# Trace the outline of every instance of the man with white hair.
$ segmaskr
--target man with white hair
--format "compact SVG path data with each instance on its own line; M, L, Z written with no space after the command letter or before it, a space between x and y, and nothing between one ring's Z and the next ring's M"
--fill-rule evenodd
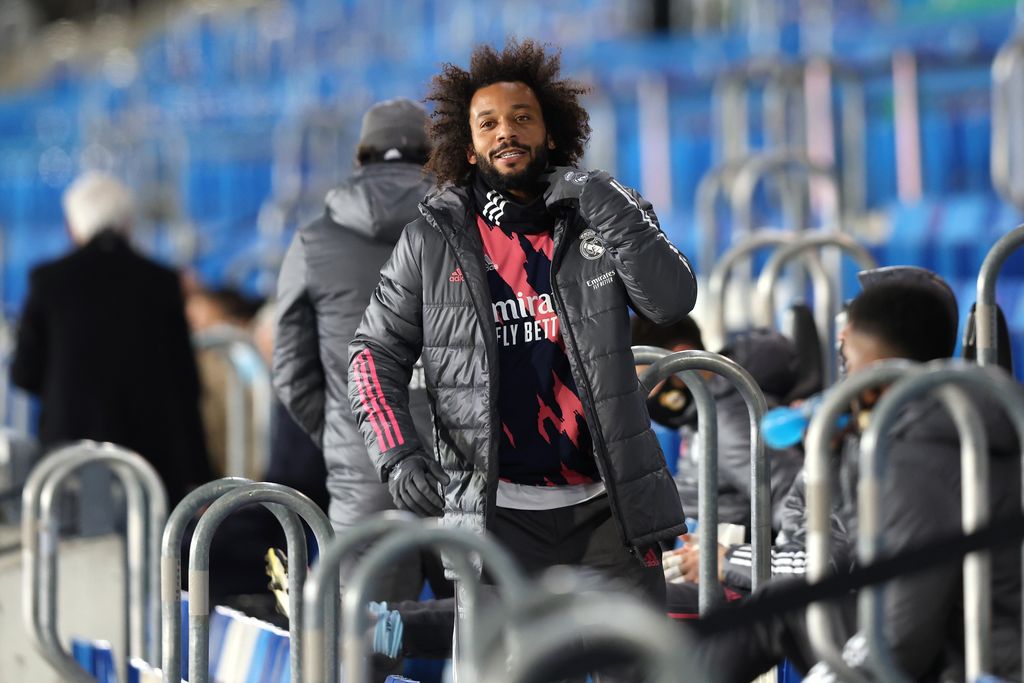
M29 290L19 319L16 354L11 369L13 383L41 398L39 437L44 448L79 439L109 441L137 451L153 464L165 483L172 505L186 493L188 486L208 480L209 472L198 409L199 387L178 274L138 254L129 243L135 205L130 190L112 176L91 171L77 178L61 197L67 228L76 248L58 260L38 266L31 272Z

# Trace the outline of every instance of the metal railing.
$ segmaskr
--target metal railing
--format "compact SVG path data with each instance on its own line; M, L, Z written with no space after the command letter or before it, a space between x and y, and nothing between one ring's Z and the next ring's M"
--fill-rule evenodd
M992 63L991 72L992 78L990 168L993 185L1002 198L1011 203L1019 210L1024 210L1024 34L1020 30L1019 18L1017 33L1000 49Z
M389 511L369 518L338 536L326 547L320 549L319 557L305 584L302 595L304 607L302 615L303 636L301 657L304 663L304 683L321 683L338 680L338 660L325 655L326 638L336 639L338 634L332 631L325 622L326 605L338 604L338 588L342 565L368 544L409 526L421 524L420 519L409 513L397 511Z
M5 428L0 428L0 522L11 523L18 522L21 518L18 500L32 470L35 466L41 454L38 442L28 434Z
M162 535L160 565L162 624L162 654L161 667L164 683L180 683L181 679L181 548L186 529L196 514L227 492L251 481L240 478L225 478L201 485L185 496L168 516Z
M959 435L961 446L962 528L967 534L985 526L988 520L989 451L983 421L963 389L968 388L997 400L1015 428L1018 440L1024 445L1024 389L1000 369L980 367L953 360L940 360L924 365L893 384L874 408L871 422L860 441L860 479L858 483L858 560L865 567L875 561L884 553L885 541L881 510L883 505L882 482L888 461L889 431L906 403L935 390L951 414ZM991 569L988 551L969 554L964 560L963 580L966 680L976 680L989 671L991 656ZM858 617L868 644L868 665L885 680L905 681L910 679L899 670L888 651L884 636L884 585L874 585L859 593Z
M674 374L684 382L692 395L697 409L699 441L701 449L698 467L698 516L702 528L699 560L701 577L718 577L718 459L717 410L715 402L702 376L695 370L668 370L643 377L643 385L648 391ZM698 585L699 613L704 614L720 600L720 593L715 581L703 580ZM632 349L635 365L652 365L673 352L662 348L635 345Z
M277 518L285 532L289 562L289 594L290 610L291 680L298 683L304 679L302 668L302 595L307 569L307 554L305 536L300 518L311 528L320 549L326 548L334 534L328 519L321 509L306 496L286 486L262 482L236 485L220 495L200 518L193 535L190 548L188 582L189 596L189 682L194 683L209 683L209 623L210 613L209 586L210 552L213 536L223 520L238 508L253 504L264 504ZM329 642L325 648L326 657L335 657L334 646ZM327 620L333 624L335 612L329 607Z
M706 297L707 302L705 332L709 348L721 348L726 343L728 335L728 324L726 319L727 305L727 287L731 273L736 264L747 258L756 251L762 249L779 247L795 240L800 234L792 231L769 229L761 229L752 233L740 242L731 247L716 263L709 276ZM804 258L803 262L811 277L815 300L832 301L834 284L818 258ZM743 307L742 311L749 312L749 308Z
M112 469L124 487L128 509L126 549L128 584L125 603L125 642L119 658L119 672L125 677L127 657L147 658L151 661L160 661L160 605L158 593L159 575L159 540L167 514L167 498L161 480L152 466L138 454L112 444L84 441L63 448L47 456L32 472L25 486L22 506L23 579L25 599L23 617L29 637L43 656L63 678L73 681L92 681L62 645L57 632L57 581L59 534L56 510L60 488L70 476L85 465L103 463Z
M752 590L756 589L771 577L770 543L771 519L771 487L760 424L767 407L763 393L749 373L735 362L719 354L703 351L682 351L660 357L641 377L641 384L648 392L661 377L667 377L678 372L700 370L711 372L722 376L732 383L746 403L750 417L750 479L752 567ZM711 575L701 575L708 580L717 576L717 523L708 533L709 526L701 519L702 530L701 553L708 552L715 555L714 564L708 559L708 567L715 569ZM712 483L702 478L701 486L708 486ZM648 358L654 355L641 347L641 354L648 353Z
M1024 244L1024 224L1001 237L988 252L980 268L977 280L976 328L977 332L977 361L980 366L996 365L998 361L998 329L996 307L996 285L1000 270L1011 254Z
M805 454L804 464L807 508L807 579L811 584L825 579L829 573L831 550L831 525L833 480L829 442L837 432L837 421L849 408L850 403L864 391L886 385L898 379L915 365L905 360L891 360L881 362L847 377L825 393L822 402L811 420L804 440ZM841 641L827 605L815 603L808 607L807 614L808 637L816 655L824 662L844 681L854 683L868 683L866 677L849 667L843 659Z
M507 683L532 683L551 680L555 668L559 676L583 674L583 670L566 672L565 667L566 653L581 663L589 653L605 655L610 648L643 667L649 680L658 683L674 683L681 680L714 681L691 657L698 647L685 632L669 623L665 616L632 596L608 591L612 587L566 567L555 567L542 574L529 593L506 611L490 614L480 623L481 652L487 657L480 668L482 681L503 681Z
M784 266L791 260L806 251L832 246L850 255L862 269L870 269L878 266L869 251L846 233L811 233L803 235L776 250L760 272L756 287L756 298L752 312L757 326L774 327L775 313L775 290ZM840 303L834 296L831 300L818 296L816 290L815 303L815 316L822 348L823 372L823 383L826 387L831 385L835 380L834 343L835 335L834 322ZM840 274L836 272L837 282Z
M520 572L512 555L494 540L482 534L461 529L439 528L424 522L421 527L396 531L373 546L353 569L342 600L342 646L346 682L361 683L369 680L364 636L368 625L367 600L376 579L384 569L404 556L421 549L435 549L444 553L457 577L460 598L466 602L457 609L465 615L457 618L458 640L465 654L456 658L459 667L457 680L461 682L483 680L476 675L477 668L485 653L480 651L475 630L481 607L481 581L477 563L482 563L495 585L504 605L514 605L528 593L527 582Z
M228 365L226 400L227 428L225 475L261 479L269 463L270 445L270 424L273 405L273 393L269 369L250 338L243 332L227 327L219 327L195 335L193 340L197 350L210 349L221 355Z

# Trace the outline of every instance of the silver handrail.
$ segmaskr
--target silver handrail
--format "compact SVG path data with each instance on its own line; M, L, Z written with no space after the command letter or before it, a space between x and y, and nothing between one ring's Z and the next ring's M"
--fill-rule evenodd
M649 377L667 376L678 371L691 370L705 370L722 376L732 383L746 403L750 417L751 462L750 467L752 562L752 589L756 590L771 577L770 544L771 516L771 485L760 426L763 416L767 409L765 397L751 375L734 361L722 355L704 351L680 351L664 357L654 363L641 378L641 385L650 386ZM717 543L711 548L717 555Z
M225 478L203 484L187 494L171 512L166 521L161 542L160 587L162 614L162 653L161 668L164 683L180 683L181 678L181 546L188 525L199 511L213 502L225 493L251 481L241 478Z
M334 533L328 519L321 509L306 496L286 486L262 482L241 485L225 493L213 503L199 521L192 537L189 561L189 682L194 683L209 683L209 572L211 543L216 530L224 519L237 509L247 505L259 503L267 504L284 527L289 555L289 583L290 609L298 609L298 613L290 613L291 667L292 682L299 683L302 679L301 661L302 637L301 628L302 590L306 575L306 550L304 533L298 516L311 528L320 548L326 547ZM328 656L334 656L332 645L327 643Z
M401 557L419 549L435 548L457 558L452 567L461 585L466 587L466 611L469 618L462 622L462 637L472 636L472 628L479 609L479 572L474 568L477 558L483 563L505 601L513 603L529 590L525 579L521 574L512 555L495 541L483 535L466 530L431 527L396 531L374 545L353 571L342 600L343 631L342 636L343 659L345 664L345 682L350 683L361 683L368 680L368 668L365 653L365 639L368 617L366 606L367 597L381 572ZM483 657L472 645L467 648L472 670Z
M837 421L849 408L850 403L864 391L886 385L898 379L915 366L907 360L886 360L850 375L829 389L810 421L804 441L805 451L804 465L807 508L807 556L806 575L809 583L816 583L825 579L829 573L831 550L831 526L833 479L830 464L830 441L835 434ZM843 681L855 683L868 683L867 678L847 665L842 656L842 647L828 605L813 602L807 609L808 636L814 653L834 671Z
M1020 123L1024 105L1024 74L1019 74L1024 62L1024 35L1019 32L1001 47L993 61L991 69L992 83L992 124L990 142L990 171L994 187L1003 199L1012 203L1019 209L1024 209L1024 185L1018 180L1024 160L1024 126Z
M412 525L420 525L420 518L406 512L394 510L375 515L338 535L327 547L321 548L317 562L313 567L303 589L303 639L304 683L324 683L338 680L338 661L324 655L325 637L336 638L336 633L326 633L324 623L325 605L338 603L338 581L342 568L342 563L360 548L385 536Z
M698 467L698 512L701 529L701 541L699 545L700 582L698 586L699 613L703 615L718 602L721 594L717 584L718 568L718 432L716 403L702 376L695 371L685 370L676 372L666 371L662 374L644 374L642 383L644 391L648 393L661 381L675 374L684 382L692 394L697 408L699 441L701 450ZM632 350L635 365L650 365L673 353L663 348L645 346L633 346Z
M491 653L480 680L514 683L534 683L551 680L546 674L546 669L563 658L568 649L580 647L579 642L592 649L612 647L629 650L647 670L653 683L677 683L681 680L713 681L717 679L698 669L698 664L689 656L700 647L684 635L683 631L667 623L665 617L633 596L613 593L593 594L573 594L557 611L537 618L517 621L516 627L522 636L520 656L509 659L501 649Z
M977 361L979 365L986 366L998 364L998 338L996 306L996 285L1000 270L1011 254L1024 244L1024 224L1000 237L988 252L980 268L977 280L976 294L977 298L976 313L977 347Z
M777 150L763 153L749 159L739 170L734 180L730 194L730 202L732 210L734 235L750 235L754 230L753 203L754 193L761 180L768 175L785 173L793 168L810 177L820 179L829 186L834 198L830 220L823 222L823 228L840 230L843 226L841 192L833 170L809 160L804 153L791 150Z
M858 554L861 564L870 564L884 552L885 542L881 521L881 482L887 462L888 432L897 419L899 410L910 400L936 389L945 388L940 395L952 415L961 439L963 531L970 532L982 527L988 519L988 451L983 422L962 389L947 390L954 387L970 388L997 399L1015 428L1019 441L1024 445L1024 389L1000 369L978 367L959 360L941 360L928 363L890 387L875 407L871 423L861 439L860 454L861 462L858 489L859 529ZM965 646L968 680L973 680L986 671L991 657L991 584L988 552L975 552L964 559ZM885 646L883 585L870 586L860 594L858 608L859 620L866 636L872 665L893 680L908 680L905 675L897 671Z
M726 316L727 302L726 298L728 281L734 267L742 260L747 258L754 252L760 249L777 247L794 241L801 233L774 229L759 229L729 249L715 265L709 276L706 299L710 307L707 311L705 330L709 348L720 348L725 345L728 335ZM803 262L812 280L815 301L831 302L834 294L831 278L818 258L804 258Z
M269 462L270 444L270 425L273 395L269 370L252 341L244 332L222 325L195 335L192 340L197 349L212 349L228 362L226 409L227 415L226 476L263 477ZM245 405L251 399L251 416ZM249 454L250 436L252 450L250 459Z
M159 476L150 464L138 454L112 444L83 441L63 448L47 456L30 474L22 497L23 589L25 596L23 616L29 635L45 659L68 680L91 680L61 645L57 631L56 565L59 540L55 509L57 492L61 484L76 470L87 464L104 463L112 467L125 489L128 506L128 535L126 550L128 557L129 578L125 609L131 612L127 617L125 647L119 668L124 673L128 655L160 659L160 644L157 636L160 620L160 605L157 590L159 566L159 547L157 542L167 514L167 498Z
M777 283L784 267L789 261L803 252L828 246L833 246L850 255L862 269L872 269L878 265L868 250L846 233L809 233L800 236L795 241L776 250L760 272L756 287L756 298L752 312L757 325L774 328L775 301L774 296ZM832 385L835 377L834 358L834 319L839 307L839 301L815 301L815 313L822 349L824 386Z

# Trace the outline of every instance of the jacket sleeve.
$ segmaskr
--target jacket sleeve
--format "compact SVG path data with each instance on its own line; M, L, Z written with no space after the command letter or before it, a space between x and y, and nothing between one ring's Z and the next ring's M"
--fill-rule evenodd
M650 204L635 191L625 187L605 172L595 171L580 194L580 213L602 241L615 266L635 310L657 324L667 324L677 321L691 311L696 301L697 289L696 279L689 261L666 237Z
M418 230L419 221L406 227L390 258L381 271L381 279L372 296L349 348L349 396L353 413L382 481L386 481L388 472L399 461L424 449L417 436L409 404L409 383L422 347L422 277L421 273L422 237Z
M307 283L307 269L301 231L294 236L282 264L277 287L277 320L273 359L273 382L277 395L289 413L318 446L322 448L324 421L326 379L320 356L316 313Z
M47 353L48 338L39 280L36 271L30 278L29 291L18 322L16 348L14 358L11 364L11 378L13 383L24 390L37 395L41 392L44 382L45 365Z

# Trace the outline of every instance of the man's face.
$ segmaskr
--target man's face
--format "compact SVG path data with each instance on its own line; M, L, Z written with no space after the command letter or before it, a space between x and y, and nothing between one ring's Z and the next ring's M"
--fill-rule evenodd
M859 330L848 323L839 333L840 351L843 357L848 374L852 374L877 361L893 357L893 353L879 337Z
M498 82L480 89L473 95L470 104L470 125L472 137L472 148L466 151L469 164L476 165L487 181L495 190L507 192L518 199L529 199L534 195L537 177L546 169L549 149L554 149L554 144L547 132L539 102L531 89L521 82Z

